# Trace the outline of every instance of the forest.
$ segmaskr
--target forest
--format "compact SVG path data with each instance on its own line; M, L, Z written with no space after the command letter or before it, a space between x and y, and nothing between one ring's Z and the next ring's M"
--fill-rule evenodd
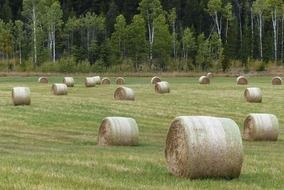
M262 71L266 69L267 65L283 65L284 41L284 0L278 0L160 0L113 0L109 1L97 0L0 0L0 71L7 71L73 72L93 72L144 71L228 71L235 66L248 70L253 65L255 70Z

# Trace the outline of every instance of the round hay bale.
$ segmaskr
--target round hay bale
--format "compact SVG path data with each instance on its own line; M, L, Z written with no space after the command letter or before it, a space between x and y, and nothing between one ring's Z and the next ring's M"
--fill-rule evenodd
M99 129L98 140L98 144L101 145L118 145L129 146L138 145L139 141L139 132L137 124L135 120L131 118L115 117L108 117L103 120L101 125Z
M202 84L210 84L210 79L206 76L201 76L199 79L199 83Z
M165 81L161 81L163 82L157 82L155 85L155 90L156 92L161 94L166 93L170 93L170 90L169 83Z
M247 101L247 102L256 103L261 103L262 101L262 93L260 89L258 88L247 88L244 93L244 96Z
M103 85L107 85L111 84L111 80L108 78L106 77L102 79L101 84Z
M22 105L30 105L31 103L30 93L30 89L27 87L14 87L12 90L12 99L13 103L15 106Z
M159 77L155 76L151 79L151 84L155 84L162 81L161 80Z
M48 83L48 78L46 77L40 77L38 80L39 83Z
M88 87L95 87L96 83L95 78L93 77L86 77L85 80L85 86Z
M251 141L264 140L276 141L278 139L279 131L279 125L278 120L276 116L271 114L260 114L252 113L247 116L247 117L244 122L244 124L243 139Z
M96 84L100 85L101 83L101 77L99 76L95 76L93 77L95 81L95 85Z
M273 77L272 80L272 85L282 85L282 78L277 76L278 77Z
M135 96L134 91L130 88L124 87L121 87L117 88L114 94L114 98L117 100L135 100Z
M213 73L209 72L209 74L208 72L206 76L209 78L213 78Z
M120 77L116 78L116 84L119 85L124 85L125 83L125 79L123 77Z
M74 81L73 77L64 77L63 82L63 83L67 85L67 87L74 87Z
M237 85L247 85L248 83L248 82L247 78L243 76L239 76L237 79Z
M165 156L169 171L176 176L186 177L192 179L200 178L217 177L234 178L239 177L241 171L243 159L243 149L241 136L238 125L233 120L225 118L221 118L200 116L182 116L177 118L172 122L168 132L166 141Z
M56 83L52 85L52 91L54 95L67 95L68 93L68 88L66 84L60 84L62 83L58 84L60 83Z

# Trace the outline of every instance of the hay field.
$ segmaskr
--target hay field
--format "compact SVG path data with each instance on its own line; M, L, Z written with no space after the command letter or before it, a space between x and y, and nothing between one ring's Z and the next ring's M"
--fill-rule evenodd
M150 84L151 78L126 78L127 87L132 88L136 93L135 101L114 101L113 93L117 87L114 83L114 77L111 85L104 85L93 88L86 88L84 84L84 77L75 77L75 88L68 88L68 96L54 96L51 92L51 83L62 81L62 77L49 77L49 84L37 84L37 77L2 77L0 83L0 189L24 189L29 190L52 189L85 189L143 189L147 190L198 189L228 189L237 190L248 189L252 190L267 189L284 189L284 86L272 86L270 77L255 77L249 78L249 87L261 87L263 94L263 103L259 104L247 103L242 95L247 86L236 86L235 78L213 78L210 85L198 85L198 78L162 78L170 83L171 93L162 95L155 93L154 86ZM245 157L241 175L239 179L230 180L220 179L190 180L173 176L167 171L164 154L165 140L170 123L176 116L187 115L200 115L224 117L228 117L236 121L243 132L243 122L248 113L259 112L276 114L280 123L280 136L278 142L244 142ZM109 116L122 116L133 117L137 121L140 131L140 146L132 147L101 147L96 145L99 126L103 118ZM28 86L31 90L31 106L18 107L12 106L11 95L11 89L15 86Z

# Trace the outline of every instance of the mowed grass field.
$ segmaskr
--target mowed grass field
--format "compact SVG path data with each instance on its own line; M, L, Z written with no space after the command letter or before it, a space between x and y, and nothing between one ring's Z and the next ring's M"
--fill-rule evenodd
M229 189L233 190L284 189L284 86L271 86L271 77L249 77L249 86L261 88L263 93L263 103L259 104L247 103L242 95L247 86L237 86L234 78L213 78L210 85L199 85L196 78L162 78L170 83L171 89L171 94L162 95L154 93L154 88L150 83L150 78L126 78L126 86L134 89L136 96L136 101L115 101L112 97L117 86L113 84L108 86L97 86L93 88L85 88L84 83L84 77L75 77L75 88L68 88L68 96L54 96L51 92L51 83L62 81L62 77L49 77L49 84L37 84L37 77L1 77L0 82L0 189L25 189L29 190L52 189L124 189L166 190L181 189L193 190L198 189ZM243 142L245 155L242 171L240 178L232 180L216 179L191 180L173 176L168 172L164 155L164 149L167 132L171 122L176 116L187 115L198 115L228 117L236 121L242 133L244 120L248 113L272 113L278 117L280 124L280 134L278 142ZM119 116L132 117L137 121L140 132L140 145L133 147L105 147L97 146L97 135L101 121L108 116ZM32 106L13 106L11 99L11 89L16 86L30 86L32 102Z

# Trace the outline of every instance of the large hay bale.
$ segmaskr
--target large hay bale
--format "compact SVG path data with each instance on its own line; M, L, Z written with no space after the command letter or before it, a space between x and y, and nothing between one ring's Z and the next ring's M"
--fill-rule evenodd
M251 141L260 140L268 140L275 141L278 139L279 131L279 125L278 120L276 116L271 114L260 114L252 113L247 116L247 117L244 122L244 126L243 139Z
M124 87L121 87L117 88L114 94L114 98L117 100L135 100L135 96L134 91L130 88Z
M210 79L206 76L201 76L199 79L199 83L202 84L210 84Z
M155 84L162 81L161 80L159 77L155 76L151 79L151 84Z
M209 72L209 74L208 72L206 76L209 78L213 78L213 73Z
M244 96L247 101L247 102L256 103L261 103L262 101L262 93L260 89L259 88L255 88L255 87L253 88L247 88L244 93Z
M95 76L93 77L95 81L95 85L96 84L100 85L101 83L101 77L99 76Z
M125 83L125 79L123 77L120 77L116 78L116 84L119 85L124 85Z
M12 90L12 99L13 103L15 106L22 105L30 105L31 103L30 93L30 89L27 87L14 87Z
M48 78L46 77L40 77L38 80L39 83L48 83Z
M55 82L52 86L52 91L54 95L67 95L68 93L68 88L66 84L56 83Z
M186 177L192 179L200 178L217 177L234 178L239 177L241 171L243 159L243 150L242 141L239 128L233 120L225 118L221 118L200 116L182 116L176 118L171 124L166 141L165 156L169 171L176 176Z
M272 85L282 85L282 78L277 76L278 77L273 77L272 80Z
M88 87L95 87L96 86L96 82L94 77L86 77L85 80L85 86Z
M64 77L63 81L64 85L65 83L67 87L74 87L74 81L73 77Z
M237 85L247 85L248 83L248 82L247 78L243 76L239 76L237 79Z
M101 125L99 129L98 140L98 144L101 145L121 145L125 146L138 145L139 141L139 132L137 124L135 120L131 118L115 117L108 117L103 120Z
M111 80L108 78L106 77L102 79L101 84L103 85L107 85L111 84Z
M156 92L161 94L166 93L170 93L170 90L169 83L165 81L161 81L163 82L157 82L155 85L155 90Z

